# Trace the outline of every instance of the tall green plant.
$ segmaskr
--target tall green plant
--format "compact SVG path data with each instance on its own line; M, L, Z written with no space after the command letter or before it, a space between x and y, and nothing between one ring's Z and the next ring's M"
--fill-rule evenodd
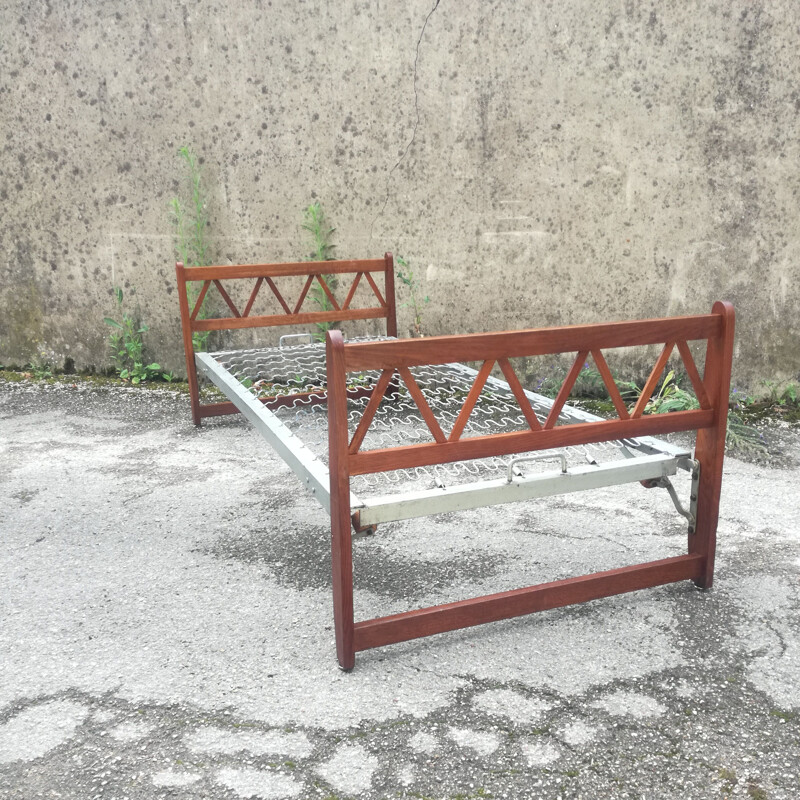
M410 299L401 304L402 307L410 307L413 311L413 334L417 337L424 337L422 319L424 306L430 302L430 296L422 296L419 284L417 279L407 260L403 256L398 256L397 260L398 266L396 272L398 279L408 288Z
M304 220L301 226L309 235L309 241L313 249L308 260L317 261L326 261L332 259L335 246L330 240L336 229L329 226L320 202L318 201L304 208ZM309 294L321 311L332 311L333 307L328 296L319 283L315 282L312 286ZM318 340L324 340L327 330L337 327L338 322L316 322L317 332L314 337ZM336 274L328 274L320 276L333 292L339 283Z
M178 259L186 266L209 266L209 244L206 237L208 222L208 208L201 167L194 151L185 145L178 149L178 154L188 167L190 198L187 204L183 202L180 197L175 197L169 202L173 221L175 249ZM193 343L196 350L206 350L210 331L193 332ZM195 283L186 283L186 290L190 308L194 308L200 289ZM207 297L205 298L198 313L198 319L208 319Z

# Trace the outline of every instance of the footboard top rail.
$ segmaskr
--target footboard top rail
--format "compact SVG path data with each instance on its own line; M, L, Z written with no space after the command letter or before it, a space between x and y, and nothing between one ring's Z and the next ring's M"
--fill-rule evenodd
M521 331L368 343L345 344L339 331L329 331L327 337L329 416L333 446L339 450L337 462L353 475L439 464L464 460L675 432L713 428L724 431L727 416L733 346L734 312L731 303L717 302L711 314ZM449 431L434 415L411 371L415 367L463 362L483 362L470 391ZM381 402L389 401L387 389L404 385L430 431L432 441L366 450L360 449ZM465 434L469 418L493 369L501 370L529 426L527 430L472 436ZM546 419L537 418L509 358L567 353L577 353ZM591 356L616 409L617 419L559 425L559 416L583 367ZM630 408L623 402L602 350L659 344L663 346L638 399ZM699 409L644 416L644 411L658 385L671 355L676 349L696 395ZM348 373L372 370L380 373L374 393L352 435L348 429L345 390ZM688 341L706 341L705 374L700 377Z
M201 404L195 356L195 339L197 334L218 330L248 329L295 325L305 325L386 318L386 336L395 337L397 330L393 256L387 252L382 259L374 259L187 267L182 262L175 263L182 332L193 421L198 426L202 418L237 412L237 407L231 402ZM213 317L207 319L205 301L215 295L217 307L222 307L222 314L216 309ZM263 313L271 305L278 313Z

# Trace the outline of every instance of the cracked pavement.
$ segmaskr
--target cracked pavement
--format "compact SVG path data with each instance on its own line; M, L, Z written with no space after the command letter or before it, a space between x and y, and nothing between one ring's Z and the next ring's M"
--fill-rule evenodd
M5 798L429 798L794 798L800 795L800 534L797 489L800 467L795 458L777 468L728 458L723 485L715 587L708 592L677 584L361 653L349 675L337 669L333 640L326 514L243 419L223 418L192 427L186 398L170 392L24 383L0 385L0 527L3 533L0 574L0 797ZM685 527L665 493L636 485L387 525L375 537L355 543L356 618L677 554L684 545ZM797 453L800 431L787 432Z

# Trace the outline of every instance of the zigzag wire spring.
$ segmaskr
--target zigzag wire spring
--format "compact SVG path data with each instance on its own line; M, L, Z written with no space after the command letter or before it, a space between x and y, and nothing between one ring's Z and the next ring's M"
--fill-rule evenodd
M311 396L323 397L327 381L324 344L315 344L215 353L214 357L257 397L282 397L303 393L293 403L273 411L323 462L327 463L327 410L324 404L312 404ZM361 449L365 450L432 441L432 435L411 395L401 380L398 390L390 400L384 399L378 407ZM413 367L410 371L432 412L446 434L455 422L472 387L472 376L451 365ZM371 489L380 489L381 485L411 482L429 485L503 474L507 470L508 459L492 457L473 461L466 461L353 477L354 489L359 485ZM464 430L463 437L529 429L511 390L494 385L484 386ZM622 447L637 448L635 439L618 442L603 442L563 448L570 464L578 464L623 458ZM353 434L369 401L369 397L355 397L348 400L348 427ZM373 371L350 377L355 387L375 385L381 373ZM551 409L544 403L534 399L531 406L543 423ZM562 412L559 417L560 424L574 422L567 412ZM546 463L532 469L549 469Z

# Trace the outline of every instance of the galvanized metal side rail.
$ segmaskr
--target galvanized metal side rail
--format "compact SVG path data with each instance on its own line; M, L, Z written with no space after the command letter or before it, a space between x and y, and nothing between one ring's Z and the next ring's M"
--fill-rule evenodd
M435 513L458 511L612 486L632 482L650 480L660 481L677 473L677 459L671 455L658 454L638 457L624 461L575 467L566 470L534 475L473 482L465 485L448 486L396 495L377 496L362 500L362 507L353 509L354 526L359 529L372 527L382 523L431 515Z
M330 482L327 468L302 441L238 380L209 353L199 352L195 356L198 369L219 388L274 449L313 494L326 511L330 512ZM356 506L362 503L354 494L350 501Z

